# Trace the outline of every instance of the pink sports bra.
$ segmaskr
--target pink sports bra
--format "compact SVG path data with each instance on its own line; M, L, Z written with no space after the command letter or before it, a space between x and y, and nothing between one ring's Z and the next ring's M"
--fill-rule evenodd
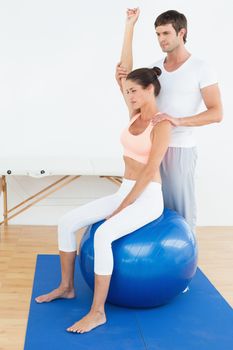
M149 123L149 124L145 130L141 133L137 135L133 135L133 134L129 132L129 128L138 117L139 117L140 113L131 118L131 119L128 127L124 129L121 135L120 139L123 146L124 151L123 152L124 156L130 157L131 158L141 163L145 164L147 163L152 144L150 136L153 127L152 123Z

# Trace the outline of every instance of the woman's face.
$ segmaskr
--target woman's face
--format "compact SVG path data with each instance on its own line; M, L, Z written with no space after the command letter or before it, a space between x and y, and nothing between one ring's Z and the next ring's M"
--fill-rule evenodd
M134 109L140 109L140 108L151 100L151 86L147 88L144 88L140 85L135 82L130 80L126 80L125 84L125 88L128 99Z
M138 84L134 81L130 80L126 80L125 85L126 93L128 97L129 102L132 104L133 109L138 109L140 108L149 101L150 93L148 88L144 88L140 85Z

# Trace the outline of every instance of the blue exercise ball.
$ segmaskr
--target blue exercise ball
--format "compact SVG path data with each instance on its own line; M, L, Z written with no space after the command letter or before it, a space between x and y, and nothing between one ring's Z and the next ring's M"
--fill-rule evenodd
M107 299L107 302L117 305L127 307L154 307L165 304L182 292L186 288L196 272L197 266L197 246L195 237L183 217L171 210L165 209L163 213L159 218L129 234L113 242L112 247L114 259L114 267ZM100 221L87 228L81 241L79 258L82 275L89 286L93 291L94 288L94 255L93 242L95 231L104 221Z

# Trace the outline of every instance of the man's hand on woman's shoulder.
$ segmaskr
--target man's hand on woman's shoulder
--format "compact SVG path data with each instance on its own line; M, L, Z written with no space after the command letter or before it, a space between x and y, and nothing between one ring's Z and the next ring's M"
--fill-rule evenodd
M166 120L170 122L172 126L178 126L182 125L180 123L180 118L176 118L172 117L169 115L165 113L160 113L158 114L152 118L151 123L152 121L153 126L154 126L162 121Z

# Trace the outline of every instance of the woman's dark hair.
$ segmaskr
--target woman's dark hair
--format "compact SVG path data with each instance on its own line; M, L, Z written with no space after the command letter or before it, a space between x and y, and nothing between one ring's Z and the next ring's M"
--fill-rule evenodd
M142 68L136 69L132 71L128 74L126 79L129 80L133 81L144 88L144 89L148 87L151 83L154 87L154 93L156 97L159 93L161 88L160 83L158 79L158 77L161 73L161 69L158 67L154 67L152 68Z
M172 25L176 32L177 35L181 29L184 28L186 31L183 37L184 44L185 42L186 44L187 34L187 20L184 14L180 13L177 11L173 10L169 10L159 15L156 19L154 24L155 28L161 25L172 24Z

